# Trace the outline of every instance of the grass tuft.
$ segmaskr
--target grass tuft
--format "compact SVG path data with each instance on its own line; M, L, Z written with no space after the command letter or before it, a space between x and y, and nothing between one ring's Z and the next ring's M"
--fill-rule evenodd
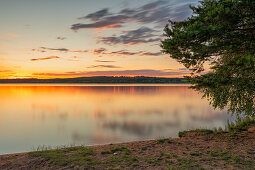
M132 151L125 147L116 147L118 148L113 148L110 150L106 150L101 152L101 154L112 154L119 151L120 152L124 152L124 154L129 155L131 152Z
M184 137L187 133L192 132L197 132L199 134L204 135L213 134L213 130L207 129L194 129L196 130L184 131L180 131L178 134L179 137Z
M168 143L172 143L173 141L171 139L167 138L161 138L163 139L158 139L157 142L159 144Z
M249 126L254 125L255 125L255 118L250 118L248 117L242 120L238 120L237 122L233 123L229 123L228 126L228 131L233 132L243 131L247 130Z
M45 159L51 163L62 166L67 166L78 165L87 167L88 166L92 166L97 163L98 163L98 160L93 159L92 155L96 154L95 153L92 149L83 147L68 147L70 148L65 148L53 150L47 150L30 152L29 155L35 157L41 157Z

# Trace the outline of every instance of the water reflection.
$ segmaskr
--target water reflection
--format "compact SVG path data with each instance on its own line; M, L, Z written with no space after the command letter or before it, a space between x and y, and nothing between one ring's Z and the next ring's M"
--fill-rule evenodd
M214 110L208 103L206 99L201 100L202 95L196 91L185 86L136 86L114 86L110 85L96 86L27 86L2 86L0 88L0 133L1 137L0 144L0 153L6 153L28 151L37 146L44 145L57 146L71 144L83 144L87 145L119 142L148 139L166 136L171 136L175 137L180 130L203 127L205 128L224 127L230 117L225 111Z

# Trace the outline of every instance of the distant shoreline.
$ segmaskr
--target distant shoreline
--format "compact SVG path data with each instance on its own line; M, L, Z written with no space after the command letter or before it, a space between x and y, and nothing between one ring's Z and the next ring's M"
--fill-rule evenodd
M78 84L76 83L83 84L189 84L189 82L184 78L171 78L151 77L138 76L136 77L117 77L101 76L97 76L95 77L85 77L71 78L43 79L0 79L0 84L27 84L25 83L34 84Z

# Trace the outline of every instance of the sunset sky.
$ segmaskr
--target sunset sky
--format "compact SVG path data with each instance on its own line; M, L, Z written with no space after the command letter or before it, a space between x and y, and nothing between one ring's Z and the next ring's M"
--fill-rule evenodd
M183 20L192 15L188 5L198 5L198 0L103 0L0 0L0 79L9 78L52 78L92 76L99 76L103 75L108 76L140 76L181 77L190 73L182 65L173 60L167 55L161 54L160 41L163 37L163 29L169 19L177 21Z

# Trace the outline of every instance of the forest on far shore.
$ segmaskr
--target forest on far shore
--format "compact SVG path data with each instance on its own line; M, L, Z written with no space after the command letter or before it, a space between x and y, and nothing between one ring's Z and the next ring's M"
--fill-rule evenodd
M0 83L139 83L137 84L142 83L189 83L183 78L170 78L152 77L138 76L134 77L118 76L120 77L112 76L97 76L93 77L88 77L68 78L48 79L0 79Z

